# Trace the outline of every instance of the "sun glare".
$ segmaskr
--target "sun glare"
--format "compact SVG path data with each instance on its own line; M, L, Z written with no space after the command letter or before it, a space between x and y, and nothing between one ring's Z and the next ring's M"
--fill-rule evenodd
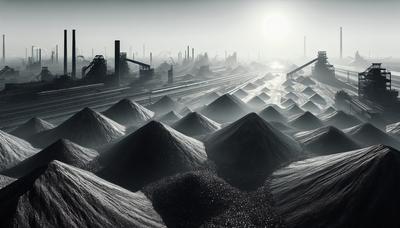
M268 14L267 14L265 18L265 28L266 36L271 39L276 41L284 39L289 36L290 28L290 23L288 18L284 13L280 12L272 12Z

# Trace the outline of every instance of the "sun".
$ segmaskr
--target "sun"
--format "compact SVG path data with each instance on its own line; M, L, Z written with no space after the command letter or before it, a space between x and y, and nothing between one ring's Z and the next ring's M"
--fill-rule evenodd
M265 32L267 37L272 40L282 40L288 37L291 29L290 26L290 22L288 16L281 12L271 12L266 15L265 20Z

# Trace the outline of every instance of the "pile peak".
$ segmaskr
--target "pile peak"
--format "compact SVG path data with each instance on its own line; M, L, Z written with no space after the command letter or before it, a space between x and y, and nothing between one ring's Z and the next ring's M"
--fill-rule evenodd
M99 160L103 168L99 171L99 175L117 184L132 190L136 190L140 189L147 184L158 179L181 172L191 170L202 166L203 162L207 159L203 143L185 135L163 124L156 121L152 121L126 137L114 145L107 151L101 154Z
M35 117L30 119L29 120L12 131L11 134L23 139L27 139L33 135L38 133L44 131L54 128L54 125L39 118Z
M24 140L9 134L0 130L0 170L2 170L11 167L21 161L35 154L39 149L34 148L30 143Z
M203 114L211 119L220 123L224 123L234 121L243 116L247 113L247 108L246 104L236 97L229 94L224 94L213 102L203 109L202 114Z
M182 118L182 116L174 111L171 111L163 115L158 119L159 121L168 125L171 125L177 121Z
M264 119L264 120L269 122L270 121L284 122L287 120L285 116L284 116L278 111L273 107L271 106L266 107L266 108L259 112L259 116Z
M36 145L40 147L45 147L62 138L70 140L80 145L88 147L97 147L111 142L121 137L125 134L125 127L103 115L89 108L84 108L84 109L75 114L55 128L42 132L32 137L31 141Z
M323 117L323 122L324 120L325 124L334 126L340 128L348 128L362 123L363 122L356 117L350 114L348 114L340 110L329 114L328 114Z
M196 112L191 112L173 124L172 127L178 131L186 135L191 136L196 136L205 135L216 131L220 129L220 125L219 124L200 114Z
M380 145L376 145L371 147L349 152L317 157L293 163L286 167L279 170L273 174L270 187L272 191L276 209L289 227L364 227L368 228L379 227L400 227L400 221L396 212L400 210L399 197L400 187L399 183L400 175L400 152L390 147Z
M347 136L347 135L340 130L332 126L329 126L309 131L296 133L295 135L295 139L302 143L308 151L314 154L320 155L324 155L342 152L358 149L360 148L360 145Z
M97 151L87 148L78 145L66 139L60 139L51 145L41 151L19 163L15 166L3 172L5 175L13 177L19 177L23 176L44 165L45 165L53 160L57 160L62 162L79 168L83 168L98 155Z
M89 172L71 166L58 161L52 161L10 184L4 188L0 190L0 206L2 213L2 218L0 222L0 226L5 227L15 226L22 227L39 227L45 225L51 227L158 227L163 227L164 225L160 217L155 211L150 202L143 193L139 192L134 193L112 184L104 180Z
M164 96L160 99L154 103L149 106L148 106L150 110L154 111L157 114L155 115L159 115L159 116L171 111L176 111L180 110L182 105L179 103L175 101L170 97L166 95L167 96Z
M293 139L274 128L255 113L251 113L222 129L212 134L205 142L207 153L210 159L216 163L218 171L229 182L239 187L246 188L258 187L267 175L283 163L287 162L299 156L301 149L299 145Z
M136 126L148 121L154 116L154 112L153 112L142 106L128 99L123 99L118 102L102 113L106 116L120 124L128 126Z
M304 113L294 117L289 123L292 126L300 130L309 130L319 128L323 126L323 124L321 120L309 111L307 111Z

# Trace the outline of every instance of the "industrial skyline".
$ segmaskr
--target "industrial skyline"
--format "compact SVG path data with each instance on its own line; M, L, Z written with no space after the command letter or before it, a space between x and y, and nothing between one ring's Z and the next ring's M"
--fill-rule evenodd
M101 1L94 5L91 0L81 1L48 1L44 0L30 1L19 0L15 1L1 0L0 5L0 33L7 36L7 56L11 58L25 56L25 49L33 45L42 48L44 56L49 58L56 45L62 45L61 30L65 28L79 30L79 40L76 51L83 55L91 56L92 48L95 53L104 54L108 48L112 53L113 39L121 39L121 50L127 51L131 46L134 52L141 53L143 45L156 56L170 53L174 56L188 44L198 47L199 52L207 51L213 56L217 55L223 57L225 49L230 52L237 51L245 60L249 57L255 59L259 52L262 58L293 58L303 56L303 36L307 37L307 53L314 53L319 50L326 50L333 57L340 57L339 42L339 28L343 26L343 57L352 56L358 49L364 56L383 57L400 57L400 50L397 44L400 36L393 28L398 27L399 16L396 12L396 6L400 6L399 2L389 0L383 1L314 1L310 0L292 1L168 1ZM371 30L377 26L382 33L389 34L383 43L379 40L380 36ZM373 13L375 17L369 17Z

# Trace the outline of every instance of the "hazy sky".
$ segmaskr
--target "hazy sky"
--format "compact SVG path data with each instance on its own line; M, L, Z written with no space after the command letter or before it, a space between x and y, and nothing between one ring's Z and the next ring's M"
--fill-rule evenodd
M152 51L156 55L170 52L174 56L187 45L191 45L201 52L208 51L211 56L223 56L225 51L238 51L240 58L255 57L260 53L262 57L284 57L297 58L303 55L303 36L307 35L307 52L309 56L316 55L317 50L327 50L330 57L339 56L339 27L343 25L344 35L344 54L353 56L356 50L360 50L361 54L375 56L400 56L400 0L293 0L289 1L223 0L196 1L186 0L150 0L144 1L122 0L0 0L0 32L7 35L7 56L24 56L26 47L33 45L42 47L45 53L49 54L56 44L62 45L63 29L77 29L78 47L82 55L90 55L93 47L96 53L103 54L105 46L109 56L113 51L113 40L121 39L122 49L128 51L130 46L141 55L144 42L148 51Z

